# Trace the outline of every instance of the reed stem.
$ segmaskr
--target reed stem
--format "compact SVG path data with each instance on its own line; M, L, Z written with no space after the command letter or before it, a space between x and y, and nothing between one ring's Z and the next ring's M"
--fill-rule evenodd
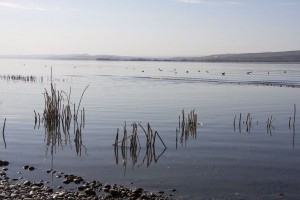
M6 150L6 146L5 135L4 134L6 122L6 118L5 117L3 128L2 134L5 147Z

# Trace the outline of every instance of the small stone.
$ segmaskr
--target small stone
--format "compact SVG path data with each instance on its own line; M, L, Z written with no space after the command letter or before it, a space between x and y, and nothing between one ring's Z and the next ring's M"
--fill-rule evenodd
M142 193L143 191L143 189L141 188L136 188L131 192L136 193Z
M150 197L154 198L158 196L157 195L151 192L150 195Z
M79 191L83 191L87 188L83 186L79 186L78 189Z
M25 165L24 164L23 169L27 170L29 167L29 165Z
M140 197L140 199L150 199L146 194L142 194Z
M121 192L115 189L110 189L109 192L112 196L112 197L116 197L120 196L121 193L119 193Z
M85 189L84 191L86 195L91 196L95 196L96 194L96 192L94 190L90 189Z
M62 182L65 184L69 184L71 181L68 179L66 179Z
M2 177L6 176L6 173L5 172L0 172L0 176L4 176Z
M31 171L35 170L35 167L31 166L30 167L29 165L28 170Z
M50 193L54 192L53 191L53 189L52 188L48 188L46 191Z
M0 167L4 166L8 166L9 164L9 162L4 160L0 160Z
M14 198L12 199L19 197L19 194L13 193L11 194L11 198Z
M24 184L23 185L27 186L31 185L31 182L30 181L26 181L22 183Z
M3 171L7 171L9 169L7 168L2 168Z
M72 181L76 184L80 184L81 180L76 178Z
M34 186L41 187L44 185L43 182L43 181L38 182L40 183L34 183Z
M177 190L175 189L171 189L168 191L174 192Z

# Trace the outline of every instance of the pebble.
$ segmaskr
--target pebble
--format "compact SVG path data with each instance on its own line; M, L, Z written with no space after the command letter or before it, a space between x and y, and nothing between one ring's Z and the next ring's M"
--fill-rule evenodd
M30 181L26 181L22 183L24 184L23 185L27 186L31 185L31 182Z
M96 194L97 193L93 190L88 188L89 189L85 189L84 191L86 195L87 194L89 196L95 196Z
M66 179L62 182L65 184L69 184L71 181L68 179Z
M4 166L8 166L9 164L9 162L4 160L0 160L0 167Z
M57 186L56 189L47 185L48 182L42 180L38 181L33 181L25 180L21 183L19 179L17 182L10 179L6 175L5 171L0 171L0 199L21 199L25 200L46 199L44 200L61 199L72 200L79 199L94 200L123 199L147 199L152 200L156 199L165 200L170 199L170 197L163 197L163 191L158 192L158 194L151 193L147 193L143 188L137 188L131 189L115 184L103 184L97 181L93 180L89 182L84 181L82 177L71 174L65 174L61 172L60 175L64 175L64 180L62 181L64 184L68 184L72 182L76 184L83 184L74 189L65 189L61 186ZM24 165L23 168L27 170L33 169L34 171L35 167L27 165ZM0 160L1 165L9 163ZM52 169L47 171L47 173L53 173ZM169 191L176 191L174 188Z
M27 170L29 167L29 165L25 165L24 164L23 169Z
M35 167L31 166L30 167L29 165L28 170L31 171L35 170Z
M119 197L121 193L121 192L115 189L110 189L109 192L112 196L113 197Z

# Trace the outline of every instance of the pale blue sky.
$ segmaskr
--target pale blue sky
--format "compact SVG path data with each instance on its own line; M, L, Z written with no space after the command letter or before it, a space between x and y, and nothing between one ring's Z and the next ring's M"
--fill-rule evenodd
M300 0L157 0L0 0L0 54L4 55L17 54L67 54L80 53L114 55L145 56L192 56L225 53L234 53L276 51L296 50L300 49Z

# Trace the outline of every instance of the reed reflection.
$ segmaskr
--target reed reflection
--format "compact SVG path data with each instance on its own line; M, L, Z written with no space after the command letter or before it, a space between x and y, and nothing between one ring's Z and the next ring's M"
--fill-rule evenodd
M179 124L178 122L179 128L176 128L176 150L179 142L183 147L183 143L186 148L186 144L189 137L190 136L195 139L196 139L197 135L197 114L195 114L195 110L189 111L191 112L187 115L187 119L185 116L184 110L182 110L182 119L180 115L179 118ZM202 123L199 123L199 125L202 125ZM179 138L180 131L181 133L180 137Z
M133 169L137 165L138 168L146 163L146 165L148 168L152 162L156 163L162 155L163 155L167 148L165 144L157 131L152 130L149 123L147 125L147 130L139 123L134 123L130 126L132 126L132 130L131 135L128 136L127 128L126 126L126 121L123 128L123 137L119 142L119 128L117 131L114 145L114 153L117 166L121 158L122 164L124 168L124 177L126 173L127 162L131 158L132 167ZM145 139L141 146L138 131L138 126L143 131L144 135L140 136L141 138ZM140 164L137 164L141 151L145 152L142 160ZM158 155L156 149L157 141L157 137L160 142L159 154ZM121 156L119 158L119 152L121 152ZM129 156L130 158L128 158L128 154Z
M3 140L5 149L6 149L7 145L6 144L5 136L4 131L5 133L6 118L5 117L4 121L2 133Z
M237 121L237 117L235 115L233 122L233 129L235 133L236 131L236 124L238 124L238 132L241 133L244 125L246 127L245 129L246 133L250 133L251 129L253 129L252 122L252 118L249 112L247 115L246 121L242 119L242 115L240 112L238 122L235 121ZM295 140L296 132L295 128L296 116L296 104L294 104L294 109L293 116L290 116L288 122L288 126L289 130L292 130L292 146L294 149L295 145ZM268 135L272 136L273 133L272 133L275 129L274 123L273 122L275 121L275 117L271 116L270 117L269 116L265 122L266 124L266 130ZM258 126L258 122L257 120L257 124Z
M60 91L55 88L52 82L52 75L51 78L51 87L49 93L45 88L44 97L45 105L44 110L42 116L42 120L40 120L40 114L34 111L35 115L35 124L34 128L40 127L40 123L44 123L45 135L44 140L47 146L46 151L47 156L50 146L50 150L52 157L56 150L59 145L63 149L68 144L72 146L71 136L70 132L72 122L73 123L74 143L77 156L81 156L82 148L87 152L87 150L82 141L82 130L85 124L85 112L84 108L80 109L81 100L82 100L84 93L88 87L85 88L82 94L76 111L75 103L71 106L70 100L71 92L71 86L68 94L62 90ZM73 106L73 114L72 112L72 108Z

